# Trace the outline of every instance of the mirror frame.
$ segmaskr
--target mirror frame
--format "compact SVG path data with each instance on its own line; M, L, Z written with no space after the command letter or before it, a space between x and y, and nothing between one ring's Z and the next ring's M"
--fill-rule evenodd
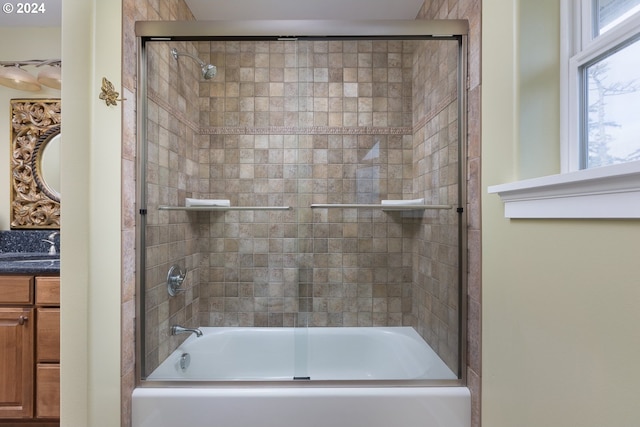
M46 145L55 135L60 134L61 116L61 104L60 99L12 99L11 104L11 157L10 161L11 181L11 229L60 229L60 197L55 195L42 179L39 160Z
M57 137L61 135L60 130L60 126L54 126L40 136L36 144L31 160L31 167L35 182L39 189L48 197L56 202L60 202L60 193L49 185L45 179L42 164L44 153L49 143Z

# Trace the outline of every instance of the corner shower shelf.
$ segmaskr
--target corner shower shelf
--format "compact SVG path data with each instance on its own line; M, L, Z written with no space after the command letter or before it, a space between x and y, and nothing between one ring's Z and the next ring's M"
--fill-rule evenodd
M192 206L188 207L184 206L170 206L162 205L158 207L158 210L185 211L201 211L199 212L208 211L272 211L289 210L292 208L289 206L220 206Z
M452 205L437 205L415 204L409 204L401 205L403 204L394 205L372 204L311 204L310 208L321 208L325 209L342 208L347 209L354 208L361 209L359 208L379 209L386 211L398 211L421 210L441 210L452 209Z

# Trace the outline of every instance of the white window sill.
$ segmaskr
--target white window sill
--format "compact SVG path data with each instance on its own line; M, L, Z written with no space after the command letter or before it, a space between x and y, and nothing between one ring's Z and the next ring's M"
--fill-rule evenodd
M640 218L640 161L548 176L499 185L490 186L487 192L499 195L504 203L506 218L610 218L615 219Z

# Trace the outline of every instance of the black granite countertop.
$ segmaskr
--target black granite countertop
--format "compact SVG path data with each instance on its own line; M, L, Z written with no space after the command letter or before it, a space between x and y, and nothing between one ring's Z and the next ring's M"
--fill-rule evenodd
M29 274L36 275L43 274L52 275L59 274L60 270L60 261L59 257L60 249L60 238L58 230L0 230L0 274ZM55 248L55 254L49 254L52 245L52 241Z
M59 254L53 255L47 253L27 252L14 252L12 253L0 253L0 274L32 274L34 275L45 274L51 275L60 273L60 261Z

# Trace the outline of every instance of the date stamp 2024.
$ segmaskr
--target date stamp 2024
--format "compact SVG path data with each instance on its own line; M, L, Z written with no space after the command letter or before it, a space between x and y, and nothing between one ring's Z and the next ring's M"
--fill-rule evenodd
M2 6L2 11L6 14L18 14L22 15L37 14L42 14L46 13L46 8L44 2L19 2L15 3L9 2L5 2Z

